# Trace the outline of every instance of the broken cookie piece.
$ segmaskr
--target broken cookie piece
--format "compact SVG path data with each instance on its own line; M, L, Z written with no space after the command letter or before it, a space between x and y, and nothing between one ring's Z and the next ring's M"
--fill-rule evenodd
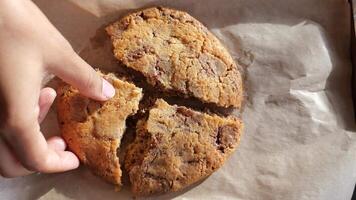
M233 107L240 108L243 96L243 90L241 73L231 56L215 36L204 26L190 15L184 12L166 8L154 7L130 14L106 28L107 32L111 37L113 44L115 57L128 67L140 72L145 76L150 84L157 86L164 91L172 92L187 97L194 97L205 103L212 103L222 107Z
M61 130L61 134L68 145L69 149L75 153L79 157L80 161L86 165L96 174L102 177L106 180L118 186L121 186L121 177L122 173L120 167L117 152L123 134L125 130L125 122L127 117L136 113L138 109L139 102L142 97L142 90L134 85L130 83L117 79L113 74L103 75L103 77L113 85L116 90L115 96L108 101L102 102L91 100L79 94L78 90L68 85L62 85L58 90L59 97L57 106L58 118Z
M240 120L232 118L224 118L214 115L210 115L191 110L182 106L170 105L160 98L150 111L147 119L138 122L137 127L136 137L134 141L128 148L125 160L125 168L129 175L133 193L139 196L172 191L177 191L205 178L222 166L228 157L232 154L239 142L243 125Z

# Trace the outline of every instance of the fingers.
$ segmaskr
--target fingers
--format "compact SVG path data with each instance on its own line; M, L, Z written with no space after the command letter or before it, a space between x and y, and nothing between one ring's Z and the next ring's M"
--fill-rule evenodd
M41 123L47 114L56 96L56 93L54 89L47 87L48 88L43 88L40 93L39 102L39 114L38 119L39 123Z
M32 171L36 171L44 173L52 173L65 171L77 168L79 165L79 160L73 153L68 151L64 151L64 146L62 141L54 140L50 140L48 144L41 132L38 123L37 118L32 119L34 120L29 120L28 123L20 124L7 130L7 132L3 133L4 137L9 145L13 148L15 154L24 167Z
M11 178L20 176L24 176L33 173L22 166L22 165L15 157L5 142L0 137L0 156L1 160L0 165L0 175L7 178Z
M78 167L79 163L77 158L73 156L71 152L65 152L66 144L65 142L61 137L55 136L47 140L48 148L54 150L58 155L66 157L65 160L68 160L68 163L63 163L64 166L61 167L64 169L73 169ZM54 89L47 87L48 88L43 88L40 93L39 102L39 109L40 109L38 118L40 123L42 122L54 100L56 96L56 93ZM52 162L56 162L58 161L54 161Z
M50 151L50 155L49 153L47 164L48 168L42 171L46 173L50 173L61 172L66 171L78 168L80 163L79 162L79 161L75 154L69 151Z
M96 71L76 54L72 49L70 52L65 55L63 60L59 63L49 67L51 72L58 76L66 82L70 84L79 89L79 90L83 95L87 96L96 100L104 101L109 99L115 95L115 90L111 84L104 79L100 77Z
M48 139L47 142L49 148L51 153L49 156L48 161L48 165L52 167L47 173L50 172L58 172L71 170L77 168L79 165L79 161L77 157L73 153L69 151L65 151L66 147L66 144L62 137L56 136L55 136Z
M64 150L65 145L61 144L61 141L54 140L50 140L48 145L43 136L36 127L32 127L28 126L28 128L19 128L4 134L6 140L13 149L16 156L24 167L32 171L36 171L44 173L49 173L60 172L69 170L77 168L79 164L78 158L72 153Z
M49 138L47 141L47 143L49 147L50 148L56 151L64 151L66 147L66 143L65 142L62 138L58 136L56 136Z
M21 92L17 92L16 90L8 90L7 92L9 116L7 116L6 125L3 129L2 135L6 142L11 148L15 156L24 167L31 171L36 171L44 173L49 173L66 171L78 167L79 163L78 158L73 153L66 151L53 149L48 145L46 140L40 130L38 119L39 114L35 111L38 106L39 101L43 108L43 98L46 95L42 95L41 101L39 98L41 91L27 82L26 76L19 80L15 83L17 87L21 88ZM36 80L38 87L40 86L40 80ZM35 80L32 79L32 84L35 84ZM49 101L44 101L45 102L51 102Z
M6 178L10 178L28 175L34 172L30 171L25 168L15 157L10 149L4 141L0 138L0 156L1 160L0 165L0 175ZM66 145L64 140L61 137L55 136L47 140L48 147L53 150L59 152L65 152ZM75 168L80 164L76 161L69 164L73 165L68 168Z

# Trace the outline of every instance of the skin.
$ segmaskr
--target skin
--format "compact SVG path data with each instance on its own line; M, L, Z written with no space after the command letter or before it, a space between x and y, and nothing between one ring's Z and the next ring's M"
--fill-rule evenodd
M71 152L66 150L66 145L63 139L58 136L46 139L41 132L40 125L47 113L56 96L56 92L51 88L41 88L41 84L46 74L54 74L66 82L78 88L82 94L96 100L104 101L114 96L115 91L111 85L96 74L94 70L74 52L70 44L48 20L31 0L0 0L0 7L0 175L4 177L14 177L23 176L34 172L49 173L61 172L77 168L79 164L78 158Z

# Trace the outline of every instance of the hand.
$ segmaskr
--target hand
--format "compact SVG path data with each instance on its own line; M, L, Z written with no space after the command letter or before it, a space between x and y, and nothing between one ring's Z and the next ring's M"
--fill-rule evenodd
M78 158L71 152L65 150L65 143L61 137L54 137L46 140L40 130L40 123L46 114L54 100L56 95L55 91L50 88L40 88L45 74L51 73L56 75L68 83L78 88L82 94L97 100L106 100L114 96L115 90L108 82L103 79L84 61L75 53L68 42L48 20L31 0L0 0L0 6L0 133L0 174L5 177L13 177L26 175L34 171L46 173L60 172L77 168L79 164Z

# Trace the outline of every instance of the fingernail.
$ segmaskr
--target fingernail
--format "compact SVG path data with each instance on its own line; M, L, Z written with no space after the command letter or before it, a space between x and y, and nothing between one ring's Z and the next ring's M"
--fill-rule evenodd
M102 89L102 94L109 99L110 98L112 98L115 94L115 90L113 86L107 81L104 79L103 78Z

